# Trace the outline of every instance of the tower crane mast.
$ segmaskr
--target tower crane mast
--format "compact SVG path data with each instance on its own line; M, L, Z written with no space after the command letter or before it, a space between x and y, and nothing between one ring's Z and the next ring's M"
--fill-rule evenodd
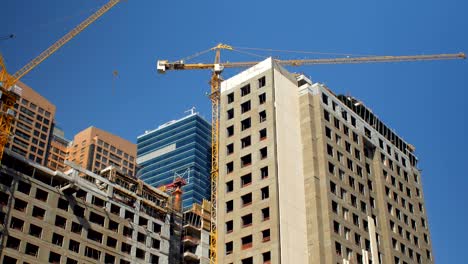
M170 62L166 60L159 60L157 63L157 72L164 73L169 70L212 70L210 82L211 89L210 98L212 105L212 129L211 133L212 137L211 178L211 219L210 242L210 264L217 264L217 193L219 169L218 161L219 145L219 120L220 92L221 74L224 68L241 68L250 67L256 65L259 61L241 62L231 62L221 63L220 58L220 52L222 49L229 50L235 50L233 47L225 44L219 44L209 50L215 50L215 58L214 63L193 63L189 64L182 61ZM465 59L466 55L462 53L444 54L403 56L375 56L355 57L335 58L315 59L293 60L284 60L274 59L279 64L285 66L295 66L325 64L347 64L368 63L391 62L416 61L438 60Z
M110 0L98 10L49 47L15 73L11 75L7 72L6 66L2 56L0 53L0 90L1 94L0 97L1 102L0 111L0 161L2 160L4 149L10 137L11 124L14 118L14 113L13 109L15 103L21 95L20 91L14 87L19 80L55 52L81 32L117 4L122 0Z

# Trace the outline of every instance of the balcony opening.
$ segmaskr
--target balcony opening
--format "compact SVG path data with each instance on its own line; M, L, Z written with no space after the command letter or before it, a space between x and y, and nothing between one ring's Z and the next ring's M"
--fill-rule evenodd
M249 101L251 100L247 101L241 104L241 112L242 114L246 112L250 111L251 107L251 102Z
M116 222L112 220L109 220L109 222L108 229L115 232L119 232L118 231L119 224Z
M251 184L252 182L252 174L250 173L248 174L247 174L243 176L241 176L241 188L244 187L245 187Z
M266 101L266 93L263 93L259 95L259 104L264 104Z
M24 212L26 210L28 203L24 201L17 198L15 198L14 207L14 209L19 211Z
M0 205L2 206L6 206L9 200L10 195L9 197L9 195L5 193L0 191ZM2 176L3 178L3 175Z
M65 229L66 227L66 219L63 217L57 215L55 221L55 226Z
M141 250L143 249L137 248L136 251L136 257L140 259L144 259L145 257L145 251Z
M111 204L111 213L115 214L116 215L120 215L120 207L114 204Z
M226 116L227 114L227 119L229 120L233 118L234 118L234 109L229 109L228 111L227 109Z
M69 250L73 251L74 252L79 253L80 243L74 240L70 239L69 244Z
M252 214L248 214L241 217L242 224L242 228L248 227L252 225L253 220L252 219Z
M131 238L133 234L133 229L129 228L131 227L124 226L123 231L123 235L127 237L130 237Z
M47 202L47 198L49 195L50 194L45 191L40 189L37 189L36 192L36 199L38 199L40 201Z
M30 194L31 186L30 184L22 181L19 181L18 184L17 190L22 193L29 195Z
M262 221L266 221L270 219L270 214L269 207L267 207L261 210L262 216Z
M73 208L73 212L76 216L84 218L85 212L85 208L78 205L75 205Z
M15 229L21 231L23 230L24 222L24 221L15 217L12 217L11 220L10 224L10 228Z
M265 127L263 130L262 128L259 132L259 137L260 141L267 139L267 130Z
M133 213L130 211L126 210L125 212L125 216L124 218L132 222L133 222L134 218L134 213Z
M226 132L227 130L227 137L230 137L234 135L234 125L230 125L232 126L227 127Z
M229 143L226 147L226 154L229 155L233 153L234 151L234 145L232 142L230 145Z
M226 233L230 233L233 232L233 221L231 220L227 222L226 223Z
M341 244L337 242L335 242L335 249L336 253L338 256L342 256L342 251Z
M261 88L265 86L266 84L266 77L264 76L258 79L258 87Z
M248 136L241 139L241 147L243 148L247 147L251 145L251 136Z
M105 208L106 204L106 202L102 199L95 196L93 196L92 200L92 204L96 205L96 206L101 208Z
M226 173L228 174L233 172L234 168L234 163L232 162L230 162L226 164Z
M226 202L226 212L228 213L233 211L233 206L234 208L233 201L233 200Z
M227 95L227 98L228 104L233 102L234 100L234 93L231 93Z
M9 248L16 250L19 250L20 242L20 240L14 237L10 236L8 236L7 240L6 247Z
M157 233L161 233L161 228L162 228L160 224L156 223L153 223L153 232Z
M85 256L86 256L93 259L98 260L100 259L101 251L98 250L93 248L87 247L85 249Z
M233 250L233 242L231 241L232 242L227 242L225 245L225 251L226 255L228 255L232 254Z
M270 229L265 229L267 230L263 230L262 233L262 241L265 242L270 241Z
M139 226L147 227L148 225L148 219L147 219L143 217L139 217L139 223L138 221Z
M269 173L268 172L268 167L266 167L268 166L264 167L260 169L261 179L269 178L268 177Z
M252 204L252 193L247 193L249 194L246 194L242 196L241 197L241 203L242 207L244 207Z
M245 167L251 165L252 163L252 159L251 154L247 154L249 155L246 155L242 157L241 158L241 167Z
M28 243L27 242L25 250L25 254L35 257L37 257L39 249L39 247L35 245ZM5 262L4 260L4 263L8 263L10 262Z
M261 198L262 200L270 198L269 197L269 188L267 185L265 188L264 186L261 190Z
M252 247L253 243L252 242L253 240L252 235L247 235L249 236L246 236L242 238L241 239L241 246L242 250L248 249Z
M228 193L233 191L234 187L233 181L232 180L226 183L226 192Z
M101 226L104 226L104 220L105 220L104 216L102 216L93 212L91 212L89 218L90 222L97 224Z
M241 89L241 96L244 96L249 94L250 92L250 84L248 84L246 85L242 87L241 87L240 91Z
M155 249L160 249L160 240L153 238L152 241L151 247Z
M115 248L117 244L117 240L113 238L108 236L107 238L107 242L106 245L112 248Z
M137 241L143 243L147 242L146 241L146 235L140 232L138 232L137 237Z
M263 147L265 148L260 149L260 159L264 159L267 158L268 154L267 149L267 147Z
M261 123L267 120L267 115L266 110L262 110L264 111L259 112L259 122Z
M159 263L159 256L151 254L149 255L151 256L150 259L151 263Z
M125 253L130 254L131 252L131 245L126 243L122 242L121 247L121 251Z
M43 209L35 206L33 207L32 216L40 219L44 219L45 213L46 211Z
M82 229L82 225L74 222L72 222L71 231L72 232L77 234L81 234Z
M39 238L41 238L42 232L42 228L33 224L30 224L29 233L29 235Z
M243 131L251 127L251 118L249 118L251 117L247 118L241 121L241 130Z
M61 255L58 254L54 252L50 252L49 255L49 263L59 264L61 260Z
M104 263L109 264L107 263L111 264L115 263L115 256L111 255L106 253L105 256Z
M82 199L80 200L86 201L87 192L83 190L81 190L81 189L77 191L75 195L75 197L78 199Z
M60 209L66 211L68 211L69 202L68 201L61 198L59 198L57 206Z
M102 243L103 234L94 230L90 229L88 229L88 231L87 238L94 241L101 243Z
M56 233L53 233L52 239L52 243L59 246L62 246L64 237L63 236Z
M262 253L263 260L263 264L271 264L271 252L270 251Z

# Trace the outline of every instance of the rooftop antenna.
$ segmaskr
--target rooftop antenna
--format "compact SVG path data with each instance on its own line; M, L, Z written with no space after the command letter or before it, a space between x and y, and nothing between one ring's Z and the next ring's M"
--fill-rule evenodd
M190 115L193 115L197 113L195 110L196 110L196 108L194 105L193 107L183 112L186 113L190 112Z

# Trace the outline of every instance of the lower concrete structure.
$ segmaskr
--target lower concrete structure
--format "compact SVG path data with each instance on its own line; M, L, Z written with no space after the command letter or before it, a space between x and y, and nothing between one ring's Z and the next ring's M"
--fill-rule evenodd
M204 200L202 205L198 204L193 204L191 209L187 210L183 213L183 226L182 245L183 263L188 264L209 264L209 247L210 225L210 204L208 201Z
M10 151L5 151L0 170L0 199L1 203L0 214L0 262L5 263L129 263L180 263L180 251L175 247L170 247L171 243L180 244L180 231L174 230L174 219L181 219L181 214L172 211L168 195L134 178L127 177L113 167L106 168L98 175L70 163L66 164L72 168L65 173L54 171L30 161Z

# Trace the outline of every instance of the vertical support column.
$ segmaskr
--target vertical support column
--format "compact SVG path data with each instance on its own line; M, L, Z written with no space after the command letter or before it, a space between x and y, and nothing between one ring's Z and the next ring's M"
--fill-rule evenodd
M370 242L372 259L372 263L376 264L380 264L379 261L378 252L378 248L376 236L376 227L374 221L374 219L370 216L367 217L368 222L369 232Z
M212 104L212 119L211 142L212 146L211 161L211 216L210 239L210 264L217 264L217 228L216 224L217 219L216 215L217 211L217 189L219 169L218 161L219 127L219 111L220 93L219 89L220 83L220 78L219 73L213 71L210 83L211 85L211 93L210 97Z

